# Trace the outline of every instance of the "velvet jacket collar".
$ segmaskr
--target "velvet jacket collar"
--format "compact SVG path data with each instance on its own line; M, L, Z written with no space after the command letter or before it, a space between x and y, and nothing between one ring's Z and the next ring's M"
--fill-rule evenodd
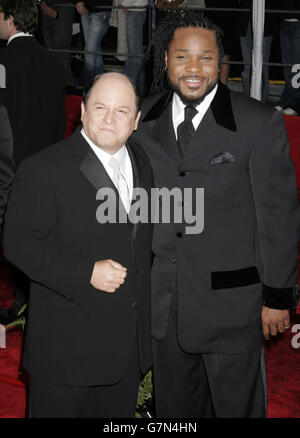
M210 106L215 120L217 124L225 128L235 132L237 130L235 121L232 109L231 98L229 89L219 81L218 88L217 92ZM162 94L150 109L145 113L143 117L142 122L147 122L159 118L168 105L172 101L173 91L169 90Z

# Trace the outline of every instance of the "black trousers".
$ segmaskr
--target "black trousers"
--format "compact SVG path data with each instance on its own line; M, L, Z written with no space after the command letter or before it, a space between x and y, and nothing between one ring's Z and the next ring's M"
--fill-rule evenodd
M217 418L265 418L267 412L266 377L264 361L264 351L257 351L245 354L191 354L184 351L178 344L177 309L177 295L174 294L170 311L168 327L166 337L161 341L153 340L154 368L154 388L156 417L161 418L211 418L213 410Z
M50 383L34 376L30 376L29 418L130 418L134 417L136 406L139 383L141 378L138 353L138 346L136 341L125 375L119 382L111 385L83 386L70 386Z

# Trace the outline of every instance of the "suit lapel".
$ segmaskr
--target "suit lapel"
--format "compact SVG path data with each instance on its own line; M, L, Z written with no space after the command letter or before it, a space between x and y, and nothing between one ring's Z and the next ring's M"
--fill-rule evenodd
M211 109L209 108L206 113L196 131L189 146L188 147L184 156L181 163L197 160L197 166L203 163L203 165L208 162L210 158L214 155L214 151L218 152L222 143L221 131L215 122Z
M146 189L147 185L144 179L142 170L145 168L145 165L143 156L137 152L137 148L142 147L131 138L126 144L127 149L130 157L132 167L133 177L133 189L142 188ZM138 231L139 226L139 222L133 224L132 238L135 238ZM129 214L130 216L130 211Z
M220 146L223 140L222 136L224 132L223 128L236 132L236 126L232 109L230 93L227 87L220 83L219 83L216 95L198 127L194 136L189 146L183 159L183 162L194 160L197 155L197 163L208 163L211 157L216 153L220 151Z
M108 188L114 190L115 194L116 205L113 204L111 207L116 209L116 216L117 220L121 220L123 222L128 222L127 217L127 213L120 199L118 191L105 169L103 165L97 156L94 152L89 146L86 141L81 134L77 131L77 136L74 143L76 144L77 150L82 156L82 160L79 167L81 172L89 182L97 191L102 188ZM83 144L85 145L84 149L85 153L83 155Z
M81 171L87 179L94 187L98 191L100 188L107 187L114 189L117 193L117 191L112 181L108 175L104 167L101 162L95 154L92 149L91 149L84 158L80 166Z
M181 160L178 144L176 139L173 125L172 114L172 105L173 104L169 103L166 109L158 119L156 124L154 125L153 130L157 140L159 141L160 145L159 147L163 146L164 152L170 157L178 164Z
M117 219L119 216L120 208L124 209L122 212L122 217L127 216L126 210L121 202L121 206L119 200L120 200L118 192L115 186L110 178L101 162L93 151L93 150L89 148L80 165L80 170L87 179L97 191L104 187L112 188L115 192L117 197ZM142 170L144 166L143 155L136 153L136 148L141 147L132 140L126 143L126 145L131 162L133 177L133 188L145 188L146 186L143 175ZM139 223L133 225L133 237L136 235ZM127 218L127 223L132 226L131 222ZM85 141L81 135L84 142Z
M230 90L219 81L217 92L210 106L202 120L188 149L185 156L182 161L180 155L173 127L172 116L172 92L169 91L159 96L155 103L143 116L142 122L150 124L154 133L155 141L151 146L157 149L160 154L164 154L167 159L172 159L173 164L181 164L192 159L197 155L197 160L205 161L211 157L215 150L217 151L222 141L222 128L230 130L234 132L237 130L232 109Z
M143 114L142 121L146 129L151 130L151 137L154 137L155 142L153 142L152 147L156 149L159 155L163 154L164 158L174 164L174 161L177 166L181 159L173 127L172 116L172 92L169 91L157 97L158 98L150 108Z

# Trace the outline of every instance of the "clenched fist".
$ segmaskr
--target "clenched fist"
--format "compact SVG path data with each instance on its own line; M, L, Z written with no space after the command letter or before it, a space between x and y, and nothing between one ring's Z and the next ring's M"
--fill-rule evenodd
M117 262L109 259L95 262L93 271L90 283L93 287L101 291L110 293L114 293L125 281L127 273L127 269Z

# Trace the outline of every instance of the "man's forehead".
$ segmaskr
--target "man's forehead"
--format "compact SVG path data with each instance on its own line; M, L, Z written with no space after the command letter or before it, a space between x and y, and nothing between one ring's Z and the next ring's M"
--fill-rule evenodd
M135 93L130 81L125 78L111 77L103 77L98 80L94 86L91 91L91 96L98 97L96 96L100 94L109 96L116 95L121 95L121 93L128 93L129 98L135 97Z
M216 39L216 34L213 30L198 26L192 26L188 27L183 27L176 29L173 35L171 42L175 39L180 42L182 38L187 36L195 38L199 38L209 40L216 42L217 38Z

